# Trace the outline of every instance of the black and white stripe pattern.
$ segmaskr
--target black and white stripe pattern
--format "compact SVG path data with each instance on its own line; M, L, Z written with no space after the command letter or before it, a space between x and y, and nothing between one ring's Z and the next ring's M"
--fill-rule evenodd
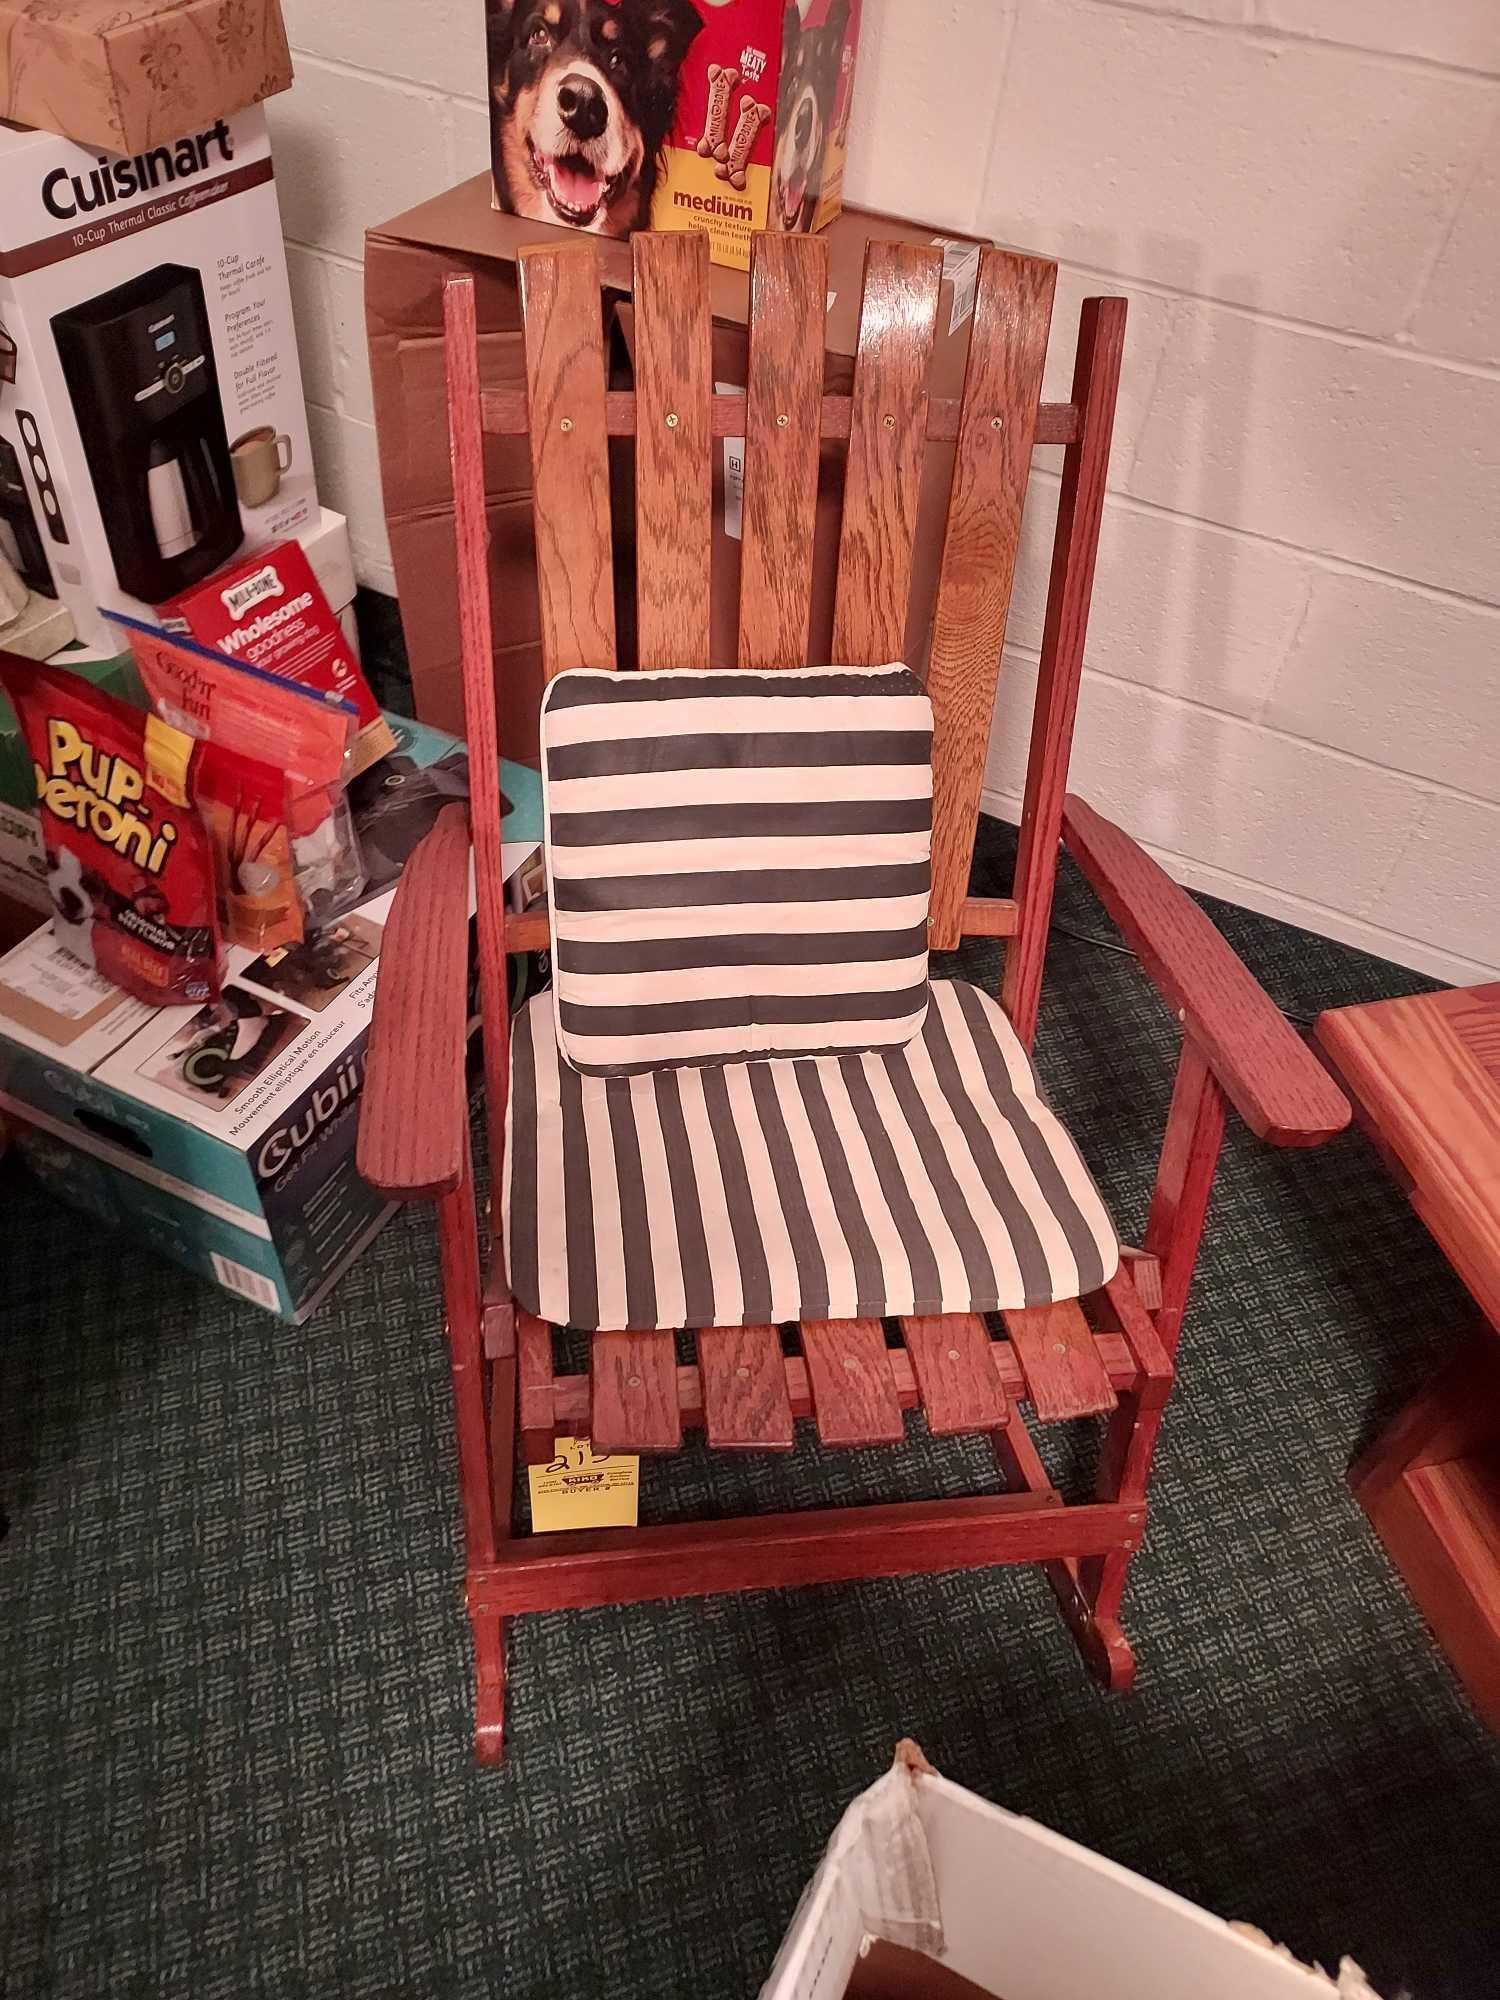
M543 700L541 736L554 967L563 1055L588 1075L628 1075L667 1066L897 1046L919 1033L926 1001L931 829L931 708L916 679L902 666L865 670L821 668L774 672L566 672L551 683Z
M1028 1057L997 1003L971 985L936 981L920 1037L899 1050L677 1069L621 1078L589 1077L559 1058L553 991L538 993L515 1018L505 1164L506 1248L516 1301L545 1320L586 1330L668 1328L995 1310L1080 1296L1115 1273L1118 1241L1085 1164L1038 1090Z

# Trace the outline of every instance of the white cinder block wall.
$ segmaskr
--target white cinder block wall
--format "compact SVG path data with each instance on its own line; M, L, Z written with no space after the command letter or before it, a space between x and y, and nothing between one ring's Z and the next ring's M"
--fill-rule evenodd
M1062 266L1050 393L1064 395L1080 297L1119 290L1131 300L1126 362L1074 769L1076 783L1192 884L1456 980L1500 971L1500 0L866 0L848 191L854 201L1054 255ZM315 436L328 497L351 516L361 578L390 590L362 324L360 254L364 228L486 165L482 0L285 0L299 80L271 109ZM990 806L1015 816L1040 627L1055 472L1034 495L988 779Z

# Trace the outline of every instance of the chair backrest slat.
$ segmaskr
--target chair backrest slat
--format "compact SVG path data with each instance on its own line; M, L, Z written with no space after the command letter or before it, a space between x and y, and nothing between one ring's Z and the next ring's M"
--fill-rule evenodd
M637 235L633 241L637 408L636 501L638 658L641 668L700 667L708 662L712 507L711 334L708 239L701 231Z
M821 238L792 233L756 235L751 252L751 316L745 427L745 467L738 663L747 670L806 665L812 587L826 315L827 247Z
M605 415L605 375L597 256L593 244L583 243L522 249L519 261L526 359L543 663L547 679L570 667L614 668L616 664L611 523Z
M927 246L877 241L868 245L854 384L833 628L834 664L872 665L901 658L904 648L914 538L926 438L928 372L933 346L942 267L941 251Z
M968 887L979 804L1047 349L1056 273L1052 263L986 247L981 256L927 678L934 711L934 801L931 945L952 950L961 942L961 915Z

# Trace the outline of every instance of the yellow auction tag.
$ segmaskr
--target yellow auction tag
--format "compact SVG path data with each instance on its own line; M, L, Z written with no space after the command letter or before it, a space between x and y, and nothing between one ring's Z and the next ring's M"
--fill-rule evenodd
M605 1527L634 1527L638 1517L639 1461L637 1456L593 1452L589 1439L563 1436L554 1439L554 1457L548 1465L529 1467L533 1533Z

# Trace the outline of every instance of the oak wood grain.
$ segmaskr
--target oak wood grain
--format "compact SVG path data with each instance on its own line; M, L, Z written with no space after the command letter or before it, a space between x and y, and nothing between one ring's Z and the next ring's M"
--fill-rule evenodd
M1146 1247L1158 1262L1160 1287L1155 1324L1169 1354L1176 1352L1191 1283L1199 1251L1225 1131L1225 1096L1196 1040L1190 1036L1183 1041L1147 1222Z
M794 1442L794 1428L780 1336L774 1326L702 1329L695 1335L702 1381L703 1426L710 1446L727 1449L790 1450Z
M702 231L640 232L633 239L637 421L636 462L637 646L641 669L705 666L710 652L710 562L712 490L710 402L712 397L708 238Z
M1117 298L1088 298L1082 304L1071 399L1080 411L1079 436L1065 453L1027 766L1013 893L1021 909L1021 926L1005 958L1001 1003L1028 1050L1034 1040L1054 890L1062 812L1081 675L1123 347L1127 301Z
M589 1375L563 1374L553 1378L555 1420L560 1431L587 1430L591 1388ZM1097 1334L1095 1344L1111 1386L1120 1392L1138 1384L1141 1374L1127 1341L1116 1332ZM677 1368L677 1394L684 1428L701 1429L704 1425L704 1400L701 1369L694 1363ZM992 1340L992 1362L1003 1391L1012 1405L1027 1393L1026 1377L1012 1343L1007 1339ZM801 1355L787 1355L784 1360L788 1396L794 1420L804 1420L814 1415L807 1364ZM888 1350L888 1360L898 1404L904 1410L920 1408L921 1400L911 1360L904 1346Z
M1252 1130L1273 1144L1316 1146L1347 1126L1351 1110L1343 1094L1201 909L1129 835L1071 794L1062 817L1068 848L1154 984L1198 1047L1221 1087Z
M931 944L936 949L955 949L960 941L962 908L968 889L983 772L986 762L1051 319L1056 265L987 247L981 254L927 676L934 713Z
M866 254L834 612L833 651L835 664L872 665L900 659L904 651L913 546L926 435L929 370L941 280L941 251L926 246L871 241Z
M669 1331L597 1331L591 1338L592 1410L589 1434L595 1449L639 1453L674 1451L681 1444L681 1420L677 1389L674 1337Z
M1117 1399L1109 1375L1097 1352L1095 1338L1076 1301L1063 1301L1046 1306L1008 1310L1001 1315L1025 1374L1028 1393L1039 1420L1051 1422L1114 1410Z
M904 1318L900 1323L929 1431L938 1436L995 1430L1008 1422L1009 1410L992 1355L992 1344L984 1321L974 1314Z
M738 662L745 669L796 667L807 663L818 474L826 312L827 248L822 238L793 234L758 234L752 242L750 341L744 419L746 441Z
M879 1319L802 1324L801 1338L814 1414L820 1438L825 1445L838 1446L901 1442L905 1433L883 1329Z
M527 397L521 390L490 390L483 394L484 428L495 436L524 436L530 427ZM1073 403L1043 403L1038 412L1035 445L1065 446L1077 440L1080 416ZM711 435L715 440L745 435L745 398L739 393L714 394L710 414ZM852 430L851 399L849 395L826 394L819 404L818 431L821 440L832 442L847 441ZM961 398L930 398L925 432L928 443L954 443L959 433ZM633 437L638 429L635 391L606 390L606 432L609 437ZM820 241L816 238L786 238L790 241Z
M549 679L569 667L613 668L616 663L610 496L605 423L605 372L597 257L592 243L524 248L519 253L544 671Z
M467 1014L469 837L466 808L454 803L446 807L406 864L383 933L356 1145L356 1169L371 1187L395 1200L430 1200L455 1192L462 1178L468 1134L465 1064Z

